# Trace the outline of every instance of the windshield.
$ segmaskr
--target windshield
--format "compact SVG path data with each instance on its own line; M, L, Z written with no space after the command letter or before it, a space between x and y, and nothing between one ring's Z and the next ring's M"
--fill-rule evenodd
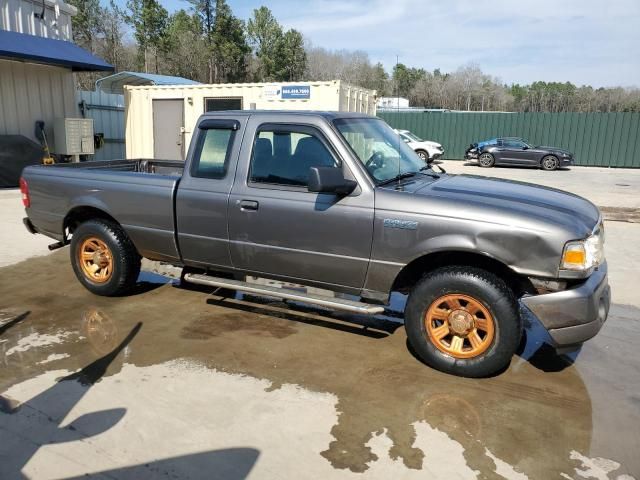
M404 135L411 139L412 141L417 142L421 142L425 141L414 134L408 131L407 131L403 133L405 134Z
M421 169L425 170L425 163L383 120L371 118L355 118L351 119L335 119L333 123L377 183L381 183L395 178L399 175L411 173L418 173Z

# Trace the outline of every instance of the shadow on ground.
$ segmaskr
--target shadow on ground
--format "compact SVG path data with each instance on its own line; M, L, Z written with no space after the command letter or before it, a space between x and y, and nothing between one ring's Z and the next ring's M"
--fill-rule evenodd
M84 414L63 428L60 424L89 391L105 374L110 364L133 340L143 326L139 321L113 350L78 371L60 379L50 388L21 405L0 395L0 438L5 437L0 448L4 458L0 466L0 478L22 478L22 470L29 461L43 446L82 440L104 433L120 422L127 412L124 408L116 408ZM241 480L246 478L259 456L258 450L250 448L232 448L221 450L180 456L153 461L147 463L90 473L99 476L136 479L163 476L178 478L219 479ZM42 417L37 432L27 432L26 441L15 442L9 436L23 437L25 433L19 426L30 424L21 420L20 415ZM26 312L0 327L4 333L9 325L14 326L29 316ZM87 478L85 474L73 478ZM12 444L18 448L10 448Z

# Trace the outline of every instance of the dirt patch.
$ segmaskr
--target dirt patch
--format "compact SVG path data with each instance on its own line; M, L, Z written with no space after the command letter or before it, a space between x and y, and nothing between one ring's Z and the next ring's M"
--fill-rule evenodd
M234 312L220 314L202 317L194 320L182 329L181 334L182 338L196 340L204 340L226 334L240 334L252 336L264 336L281 339L296 333L297 329L289 322L283 322L273 318L261 315L248 319L246 314Z
M626 222L633 223L640 223L640 209L635 208L615 207L599 207L605 220L614 221Z

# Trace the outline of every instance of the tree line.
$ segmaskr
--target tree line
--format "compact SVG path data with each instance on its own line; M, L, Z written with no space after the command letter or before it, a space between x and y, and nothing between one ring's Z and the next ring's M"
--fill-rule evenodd
M99 0L67 0L79 9L73 20L74 42L102 57L119 71L128 70L179 76L205 83L340 80L366 88L377 90L379 96L399 96L409 99L411 106L440 109L486 111L557 112L599 112L640 111L640 88L594 88L590 86L577 86L571 83L537 81L528 85L506 84L499 79L484 73L477 64L465 65L450 73L397 64L389 74L381 63L372 63L366 51L328 50L305 41L302 33L294 29L285 30L267 7L257 8L246 22L234 15L226 0L187 0L189 7L171 14L156 0L128 0L125 8L120 8L111 0L108 6L102 7ZM99 74L78 74L78 83L82 89L91 89Z
M74 42L100 56L115 67L116 71L134 71L179 76L206 83L226 83L256 81L296 81L304 78L307 62L302 34L294 29L285 30L266 6L255 9L251 18L246 22L236 17L225 0L187 0L191 7L187 10L181 9L171 15L157 0L128 0L125 8L121 8L112 0L108 6L102 7L99 0L67 0L78 9L78 14L72 18ZM85 74L77 76L81 88L91 88L99 74ZM129 30L133 36L133 40L127 40Z

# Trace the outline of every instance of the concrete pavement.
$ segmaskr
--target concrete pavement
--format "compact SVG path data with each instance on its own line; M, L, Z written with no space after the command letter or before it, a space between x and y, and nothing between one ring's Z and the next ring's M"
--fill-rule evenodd
M49 254L46 246L54 241L40 235L30 235L22 224L22 218L26 215L21 202L21 195L19 189L0 189L0 267L12 264L29 257Z
M576 166L560 170L549 172L538 169L505 167L483 168L478 166L476 162L470 162L450 160L437 161L448 173L477 175L529 182L568 191L587 198L600 207L611 207L640 209L640 169L622 169L595 167L580 167Z

